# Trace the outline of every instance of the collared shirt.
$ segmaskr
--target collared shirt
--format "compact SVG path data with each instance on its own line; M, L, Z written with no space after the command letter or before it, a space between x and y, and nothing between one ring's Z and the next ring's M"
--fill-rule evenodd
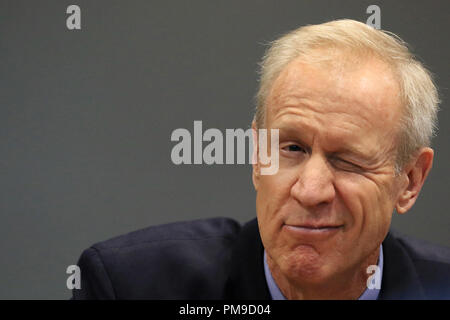
M272 300L287 300L284 296L273 278L269 268L266 260L267 258L266 252L264 249L264 266L265 276L266 280ZM376 300L378 297L381 289L381 285L379 288L367 288L357 300ZM379 272L380 285L381 284L383 272L383 254L382 245L380 245L380 250L378 262L378 267L376 272Z

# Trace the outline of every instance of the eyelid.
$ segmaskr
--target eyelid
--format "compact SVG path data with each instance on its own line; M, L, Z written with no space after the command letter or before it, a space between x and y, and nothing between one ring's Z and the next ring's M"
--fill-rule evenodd
M335 157L331 157L331 160L337 160L353 167L360 170L363 168L357 164L354 163L343 159L341 158Z

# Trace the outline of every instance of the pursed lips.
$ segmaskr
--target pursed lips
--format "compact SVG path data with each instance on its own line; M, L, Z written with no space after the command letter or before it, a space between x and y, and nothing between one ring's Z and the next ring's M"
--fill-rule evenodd
M300 224L284 224L287 226L299 228L312 229L319 229L334 228L338 228L342 226L343 225L333 224L323 224L325 223L318 224L306 223L302 223Z
M343 225L334 224L328 223L300 223L298 224L284 224L283 226L289 231L295 234L302 235L327 234L331 234L337 231L343 227Z

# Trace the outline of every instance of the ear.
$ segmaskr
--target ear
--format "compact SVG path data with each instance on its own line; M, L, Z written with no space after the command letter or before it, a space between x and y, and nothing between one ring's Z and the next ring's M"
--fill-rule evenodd
M260 175L259 155L258 144L258 134L257 127L255 121L253 121L252 124L252 131L253 145L252 166L253 167L252 174L252 178L254 187L256 191L258 190Z
M404 172L402 174L406 178L404 186L403 186L396 205L396 209L398 213L402 214L408 211L414 204L429 172L432 167L434 152L431 148L425 147L420 149L416 156L413 159L405 168Z

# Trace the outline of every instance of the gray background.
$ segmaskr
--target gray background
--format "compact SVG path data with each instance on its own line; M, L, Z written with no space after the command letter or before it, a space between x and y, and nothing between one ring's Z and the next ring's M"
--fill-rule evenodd
M393 225L402 231L430 241L450 246L448 200L450 151L448 147L450 124L448 101L450 81L448 70L449 44L449 1L261 1L99 1L0 1L0 253L0 298L47 298L66 299L71 294L66 287L66 266L76 263L81 251L95 242L150 225L182 220L220 216L233 217L243 222L255 216L250 165L173 165L170 159L172 130L187 127L192 133L194 120L203 120L203 128L248 128L253 112L253 96L256 89L256 66L264 51L263 43L301 25L341 18L352 18L363 22L367 20L366 8L372 3L381 6L382 28L397 33L408 42L436 76L442 99L439 136L434 140L436 156L433 170L414 208L404 216L394 216ZM77 3L82 9L82 31L69 31L66 27L66 7Z

